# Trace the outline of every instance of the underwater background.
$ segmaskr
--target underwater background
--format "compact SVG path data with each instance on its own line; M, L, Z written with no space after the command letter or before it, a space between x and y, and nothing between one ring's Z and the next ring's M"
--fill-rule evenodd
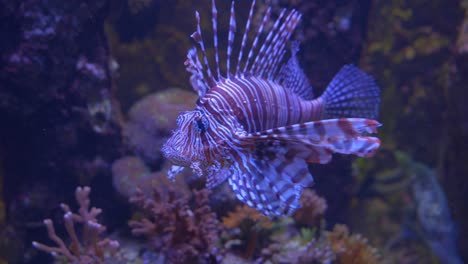
M26 0L22 1L0 0L0 263L465 263L468 259L468 118L468 2L464 0L288 0L256 1L260 12L270 5L275 16L283 7L296 9L304 15L292 38L301 41L299 60L317 95L321 93L342 66L351 63L371 74L382 89L379 137L383 143L375 156L367 159L336 155L331 163L324 165L314 164L309 167L315 181L314 187L306 190L301 198L302 208L290 217L271 219L240 203L226 184L211 190L205 189L203 180L187 172L173 183L167 179L168 164L159 150L175 128L175 121L180 112L193 109L197 96L192 90L184 64L187 50L194 44L189 37L196 27L194 12L200 10L203 28L211 28L211 1L111 0ZM230 1L218 0L219 30L221 36L227 35ZM237 0L236 5L237 22L244 25L251 1Z

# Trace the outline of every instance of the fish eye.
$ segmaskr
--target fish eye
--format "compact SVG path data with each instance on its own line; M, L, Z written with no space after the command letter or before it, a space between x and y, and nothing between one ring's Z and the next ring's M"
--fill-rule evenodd
M209 126L208 120L207 122L206 118L201 117L194 120L194 129L199 133L205 133Z

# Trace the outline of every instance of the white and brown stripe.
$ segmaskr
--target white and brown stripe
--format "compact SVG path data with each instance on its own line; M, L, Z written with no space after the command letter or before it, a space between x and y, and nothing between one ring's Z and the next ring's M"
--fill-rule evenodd
M368 157L381 145L379 139L363 135L367 133L374 133L380 124L376 121L363 118L336 118L343 114L359 113L357 117L376 115L378 92L373 79L351 66L345 66L330 84L330 88L321 97L311 100L313 96L310 85L295 56L298 50L298 43L292 43L290 59L286 63L284 57L287 52L287 43L301 16L296 10L282 10L267 34L264 30L271 15L271 8L267 9L257 30L251 30L255 1L252 3L244 30L235 67L231 63L237 26L234 9L234 0L231 4L226 62L223 66L219 58L217 18L218 12L214 0L212 0L212 21L215 75L212 71L206 48L203 41L199 13L195 14L198 29L191 35L200 47L203 66L196 47L190 50L185 64L191 74L190 83L200 96L195 110L181 114L178 120L178 128L163 148L164 155L178 165L189 166L199 175L207 175L207 187L215 187L227 178L236 195L240 200L270 216L290 214L299 207L299 199L303 188L312 185L313 179L309 172L307 163L326 163L330 161L332 153L352 154ZM249 37L252 33L254 37L249 45ZM353 95L347 96L346 91L351 91ZM353 109L341 109L348 105ZM331 115L331 120L322 119ZM227 69L224 74L220 68Z
M227 79L219 84L208 92L205 97L201 98L198 104L200 108L205 108L211 114L215 116L225 114L234 115L247 132L251 133L294 124L321 119L323 111L322 99L311 100L313 101L304 101L297 95L275 83L271 81L253 76L251 77L235 78Z

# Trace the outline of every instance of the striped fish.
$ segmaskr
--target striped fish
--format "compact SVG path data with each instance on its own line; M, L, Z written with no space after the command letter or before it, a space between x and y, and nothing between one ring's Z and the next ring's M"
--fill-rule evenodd
M233 45L237 28L233 1L231 7L226 61L221 71L218 48L217 27L217 11L214 0L212 0L212 17L214 58L209 58L202 36L199 12L195 13L198 28L191 36L198 45L189 50L185 64L191 74L190 83L199 96L195 110L181 113L177 120L177 128L162 149L166 158L175 164L170 171L171 178L184 167L190 167L197 175L206 177L207 187L212 188L227 180L238 199L269 216L289 215L299 207L299 199L303 188L312 185L313 179L308 169L308 163L329 163L333 153L352 154L362 157L370 157L380 145L380 139L367 135L375 132L380 125L376 120L380 100L380 91L372 77L351 65L344 66L333 79L323 94L315 99L309 81L300 67L296 57L299 47L298 43L288 41L302 16L295 10L283 10L266 33L265 28L270 19L271 8L267 9L258 28L252 29L255 1L251 5L238 53L233 55Z

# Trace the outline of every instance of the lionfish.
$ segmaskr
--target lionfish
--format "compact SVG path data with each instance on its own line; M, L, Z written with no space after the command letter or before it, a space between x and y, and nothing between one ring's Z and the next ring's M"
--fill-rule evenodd
M373 119L377 118L380 101L380 90L372 77L351 65L344 66L336 75L321 96L314 99L312 88L296 57L299 44L288 40L302 17L296 10L282 10L268 31L264 32L271 13L271 7L267 9L257 30L250 32L256 2L252 1L237 57L237 63L231 64L236 28L234 0L231 4L225 72L221 70L218 48L217 27L217 12L215 0L212 0L212 17L214 60L215 66L212 70L202 36L199 13L195 12L197 28L191 36L198 45L189 50L185 63L187 72L191 73L190 82L199 96L195 110L181 113L177 120L177 128L162 150L166 158L174 164L168 172L171 178L185 167L190 167L197 176L206 176L206 188L213 188L227 180L239 200L269 216L291 215L300 206L299 199L303 188L312 186L313 180L308 168L309 163L329 163L333 153L352 154L362 157L370 157L380 145L380 139L366 135L375 132L381 124Z

